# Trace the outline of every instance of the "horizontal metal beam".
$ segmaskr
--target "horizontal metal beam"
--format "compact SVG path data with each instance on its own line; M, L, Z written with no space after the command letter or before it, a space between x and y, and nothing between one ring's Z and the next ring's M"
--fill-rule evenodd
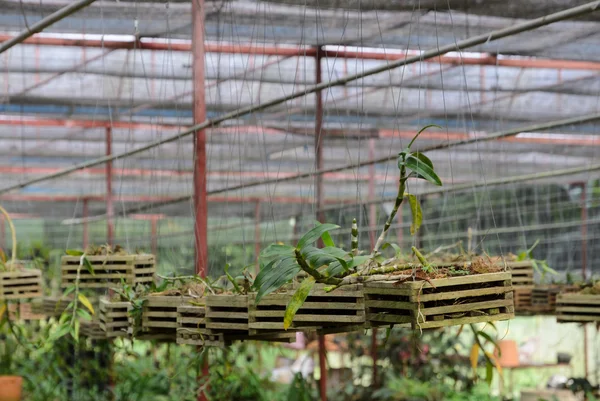
M35 35L22 42L26 44L54 46L85 47L112 49L175 51L191 52L191 41L178 39L174 40L163 38L145 38L137 39L132 36L128 39L115 39L107 38L101 35L80 35L69 32L68 36L56 34ZM485 53L473 56L448 54L422 60L428 63L458 65L481 65L521 68L558 69L583 70L600 70L600 62L557 59L518 57L505 58ZM220 53L299 57L316 57L316 51L313 47L289 45L279 45L240 43L235 44L207 42L205 48L207 53ZM332 46L325 46L322 57L388 61L398 61L418 55L420 51L410 50L362 48L341 46L337 49L332 49ZM9 33L0 33L0 43L11 40L14 36Z
M43 119L32 117L0 116L0 125L17 126L50 127L81 128L86 129L110 127L114 129L143 130L149 130L154 132L164 129L176 130L187 127L167 124L155 124L130 122L69 119L64 120L58 119ZM549 134L539 135L523 133L512 137L498 138L499 141L516 143L535 144L586 146L600 146L600 136L595 135L557 134ZM323 128L328 140L334 139L375 138L396 138L411 139L416 133L412 130L402 130L379 128L367 128L331 129ZM207 129L207 134L240 134L273 135L295 134L309 136L314 135L314 130L307 128L297 128L289 127L285 129L267 125L263 126L253 126L241 125L237 126L216 127ZM429 130L421 135L421 140L438 140L447 141L464 140L474 138L475 134L453 131L437 132ZM484 138L488 133L480 132L476 135ZM21 134L17 139L21 143L24 139Z
M156 141L120 154L109 155L82 163L53 174L40 177L21 183L0 188L0 193L5 193L37 183L65 176L75 171L91 167L135 155L194 134L201 130L216 126L228 120L236 119L316 92L336 86L341 86L349 82L429 59L438 57L452 51L467 49L475 46L536 29L560 21L594 12L600 7L600 0L588 3L540 18L513 25L462 40L449 45L438 47L419 53L419 55L398 60L345 77L315 85L279 98L255 105L247 106L196 125L183 132ZM452 143L455 147L483 140L493 140L502 137L516 136L521 130L517 129L480 139L469 139ZM549 123L545 126L553 126L580 123L598 118L598 113L591 115ZM319 171L299 174L285 180L301 179L304 174L308 176L345 170L348 166L341 166L332 171ZM243 185L257 186L266 184L268 180ZM435 147L431 150L446 148L448 144ZM236 187L231 187L222 192L230 190ZM544 127L543 123L535 127ZM366 163L371 164L374 160L370 160ZM358 166L366 164L360 162Z
M105 202L107 198L103 195L43 195L21 194L4 194L0 196L0 201L7 202L75 202L86 200L90 202ZM276 196L271 197L267 196L262 197L250 196L246 197L238 196L228 196L217 195L208 197L209 203L252 203L261 202L274 204L278 203L283 204L312 204L315 200L311 197L298 197ZM137 202L150 203L154 203L166 202L176 198L164 196L113 195L114 202L133 203ZM324 203L331 204L348 204L355 203L357 199L330 198ZM140 213L134 213L135 216Z
M115 168L113 175L115 179L122 177L172 177L193 176L193 170L172 170L129 168ZM243 178L262 179L284 177L295 175L295 172L267 171L207 171L207 176L217 178ZM0 166L0 174L12 175L37 174L52 174L61 170L60 168L50 167L27 167L15 165L9 166ZM373 178L368 174L340 173L323 174L326 179L334 181L350 181L352 182L370 180ZM91 168L78 171L76 175L93 175L104 176L107 170L103 168ZM390 180L390 176L383 174L378 174L372 177L378 181Z

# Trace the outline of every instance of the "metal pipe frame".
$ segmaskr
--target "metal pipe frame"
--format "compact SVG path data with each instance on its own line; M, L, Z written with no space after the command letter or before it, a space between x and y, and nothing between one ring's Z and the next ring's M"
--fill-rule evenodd
M85 47L94 48L192 52L192 41L179 39L171 40L164 38L144 38L136 39L132 36L130 40L109 39L99 35L84 35L80 38L73 38L74 34L69 34L69 38L56 34L35 35L21 42L25 44L44 46ZM475 56L453 55L444 54L465 49L458 45L436 57L422 60L423 62L440 64L461 65L499 66L503 67L553 69L561 68L575 70L600 70L600 62L557 59L547 59L527 57L515 58L503 58L493 54L481 53ZM242 44L228 44L213 42L205 42L205 53L220 53L293 57L316 57L316 49L307 46L285 45L256 45L248 43ZM322 49L322 56L328 58L391 61L396 61L420 54L415 50L409 51L397 49L388 49L384 52L373 48L366 48L341 46L337 49ZM13 40L16 37L8 33L0 33L0 44ZM593 3L589 3L591 8Z
M457 49L465 49L542 27L553 23L593 12L600 6L599 0L542 17L473 37L448 45L422 52L418 56L408 57L401 60L389 62L381 66L335 80L309 87L297 92L260 104L247 106L195 125L187 130L174 135L145 145L120 154L103 157L79 164L55 174L37 178L28 182L6 187L0 189L1 194L12 190L21 188L34 183L57 178L81 169L91 167L112 160L133 156L164 144L179 140L184 137L192 135L207 128L216 126L225 121L244 116L292 100L303 97L312 93L335 86L340 86L352 81L400 67L440 56ZM582 118L568 119L577 123L582 123ZM320 171L308 173L308 176L324 173ZM466 139L461 144L470 143ZM595 120L600 112L593 116Z
M114 214L113 193L112 186L113 170L112 161L108 161L105 168L106 170L105 176L106 186L106 203L107 225L107 242L109 245L113 245L114 231ZM112 153L112 129L108 126L106 129L106 154L109 155Z
M15 36L13 36L2 41L0 45L0 54L21 43L23 43L36 34L55 23L69 16L95 2L97 0L81 0L70 4L62 8L42 19Z

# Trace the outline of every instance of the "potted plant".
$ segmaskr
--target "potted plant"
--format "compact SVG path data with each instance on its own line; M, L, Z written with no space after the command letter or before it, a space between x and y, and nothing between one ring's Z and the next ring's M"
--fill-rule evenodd
M20 401L22 392L23 383L23 379L20 375L15 375L14 356L14 344L8 341L8 338L3 338L0 342L0 401ZM6 304L2 304L0 307L0 328L4 326L12 324L9 320ZM3 332L1 337L5 337Z

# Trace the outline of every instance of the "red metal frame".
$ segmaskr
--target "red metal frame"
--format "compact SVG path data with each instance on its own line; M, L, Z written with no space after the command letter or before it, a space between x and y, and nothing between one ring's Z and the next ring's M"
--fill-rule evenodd
M119 168L118 173L119 177L174 177L189 176L193 175L193 170L174 170L152 169L126 168ZM281 178L295 175L297 173L290 173L274 171L207 171L207 177L231 177L263 179ZM61 168L49 167L27 167L12 165L0 166L0 174L23 176L27 174L38 175L52 174L62 170ZM363 174L343 173L338 172L323 174L324 178L335 181L367 181L372 179L378 181L382 181L389 180L390 177L383 174L372 175L370 174ZM106 168L89 168L72 173L75 175L106 175Z
M81 35L81 38L65 37L58 34L37 34L25 40L24 44L56 46L87 47L110 49L140 49L170 51L182 51L189 52L193 50L194 41L180 40L170 40L162 38L147 38L137 39L132 37L128 40L110 39L100 35ZM499 58L491 54L481 53L475 56L447 54L443 56L429 59L422 61L429 63L459 65L483 65L522 68L536 68L555 69L559 68L575 70L600 70L600 62L518 57L506 58ZM240 44L206 42L204 48L207 53L221 53L300 57L317 57L317 49L309 47L292 45ZM326 57L389 61L395 61L419 54L419 51L408 51L396 49L387 49L383 51L376 49L339 46L339 49L333 50L329 49L321 50L321 56ZM0 43L12 39L14 35L4 33L0 35Z
M34 126L80 128L104 128L109 127L115 129L144 129L153 131L170 129L177 130L185 127L180 125L138 123L119 121L71 120L31 118L22 116L0 116L0 125L21 126ZM323 128L322 131L329 137L351 138L355 137L384 138L395 138L411 139L415 134L414 130L378 129L347 130ZM541 138L511 137L498 139L498 141L520 143L553 144L580 146L600 146L600 138L596 135L573 135L573 138ZM237 126L233 127L224 127L205 130L208 135L226 133L266 135L281 135L291 132L295 132L302 135L306 134L304 130L284 129L256 126ZM421 139L426 140L440 140L449 141L469 139L474 135L466 132L438 132L431 130L422 134ZM477 133L483 137L486 133Z
M314 93L316 98L315 107L315 167L317 171L323 169L323 161L322 146L324 134L322 125L323 121L323 102L322 91L318 91ZM320 378L320 395L321 401L327 401L327 367L326 358L325 335L318 335ZM324 224L325 221L325 214L322 207L324 203L323 180L323 175L315 175L315 192L317 212L317 220ZM315 48L315 82L318 86L322 81L322 68L321 63L323 54L320 47ZM319 247L323 246L322 241L319 241Z
M202 277L206 277L208 269L207 220L208 211L206 165L206 134L204 130L199 130L194 133L194 177L193 181L194 189L193 193L195 222L194 226L195 240L195 272ZM192 0L192 21L193 25L192 44L191 48L193 56L193 124L200 124L206 120L205 74L205 49L204 0ZM205 359L201 375L208 378L208 359ZM198 396L198 401L207 401L206 390L200 390Z
M87 198L83 200L82 216L84 219L82 230L83 244L83 248L86 249L89 243L88 224L87 220L84 220L88 217L89 213L88 204L89 200Z
M107 242L109 245L113 245L114 231L114 207L113 202L112 179L112 161L108 161L106 164L106 198L107 230ZM109 126L106 129L106 154L107 156L112 154L112 130Z
M255 271L255 275L258 275L260 268L258 260L261 249L261 226L260 228L261 220L261 202L257 201L255 204L255 260L256 266Z

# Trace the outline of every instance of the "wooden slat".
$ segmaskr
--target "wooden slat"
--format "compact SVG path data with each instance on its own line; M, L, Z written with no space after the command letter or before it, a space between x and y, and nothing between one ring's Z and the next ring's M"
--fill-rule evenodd
M231 323L217 322L207 321L206 326L207 328L212 329L220 329L241 330L247 330L248 328L248 324L246 323Z
M242 308L248 308L248 296L223 295L209 295L206 300L207 306L210 307L219 307Z
M426 294L414 295L410 298L414 302L418 301L423 302L437 301L460 298L465 298L478 296L482 296L507 293L512 291L511 286L495 286L495 287L464 290Z
M495 308L498 307L510 306L512 304L512 300L508 299L501 299L503 300L489 301L468 303L438 307L422 308L420 312L424 315L433 315L454 313Z
M247 313L249 312L240 312L218 311L214 311L209 309L209 311L207 315L207 317L211 319L215 318L224 319L248 319L249 314Z
M455 325L461 325L474 323L496 321L509 320L514 318L514 313L500 313L500 314L484 316L466 317L457 318L451 319L447 319L440 321L436 321L419 323L422 329L428 329L432 328L445 327Z
M573 294L559 294L557 298L557 304L587 304L600 305L600 295Z

